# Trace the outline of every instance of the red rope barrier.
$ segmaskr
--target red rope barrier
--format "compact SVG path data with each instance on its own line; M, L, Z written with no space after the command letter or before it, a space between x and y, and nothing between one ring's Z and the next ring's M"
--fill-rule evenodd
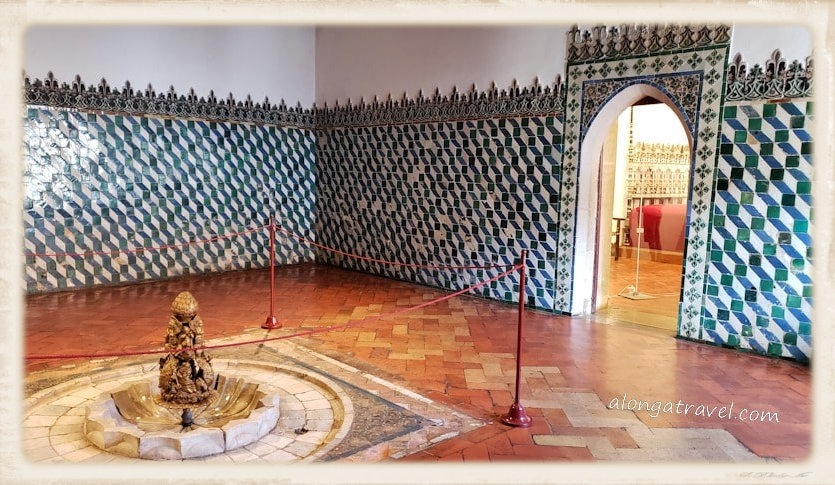
M520 402L522 367L521 363L523 326L524 316L526 270L527 250L522 250L520 260L520 280L519 284L517 336L516 362L515 395L514 403L510 407L509 412L500 418L501 422L512 426L523 427L529 427L531 424L531 419L527 414L524 407Z
M406 263L373 258L349 253L317 243L309 239L303 237L283 228L280 226L276 226L276 230L284 233L294 238L324 250L356 259L372 262L396 266L403 266L412 268L435 269L484 269L507 268L510 264L480 265L464 265L460 266L450 265L424 265L412 263Z
M270 313L261 327L265 329L273 329L278 328L281 326L277 318L274 313L275 273L275 227L274 216L271 216L269 224L270 238L269 253L270 275Z
M84 257L96 255L107 255L125 253L138 253L146 251L161 250L210 242L236 237L258 231L268 226L267 224L242 231L223 235L216 236L211 238L169 245L145 247L127 250L120 249L97 251L90 251L82 253L25 253L24 256L37 257Z
M481 287L498 280L522 268L522 264L519 264L502 273L463 289L436 299L411 307L386 314L366 318L339 325L335 325L303 331L281 336L256 340L209 346L204 346L179 350L179 351L194 350L208 350L240 346L286 339L333 331L352 327L362 323L389 318L442 302ZM162 354L172 352L168 350L154 350L150 351L133 351L113 353L77 354L34 355L26 356L25 360L69 359L117 357Z

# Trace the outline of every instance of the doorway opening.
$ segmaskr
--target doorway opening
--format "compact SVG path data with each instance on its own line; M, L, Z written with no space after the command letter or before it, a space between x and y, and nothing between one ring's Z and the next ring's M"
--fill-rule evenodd
M651 96L644 96L621 111L606 133L599 155L597 252L594 307L599 317L611 323L618 322L654 327L674 335L677 330L681 297L683 263L686 235L691 164L691 143L687 131L676 112L663 102Z

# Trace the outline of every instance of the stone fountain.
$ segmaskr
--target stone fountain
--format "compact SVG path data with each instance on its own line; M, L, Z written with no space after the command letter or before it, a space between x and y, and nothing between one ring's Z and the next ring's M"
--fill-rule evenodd
M159 360L159 384L160 394L155 397L157 404L167 408L182 409L181 422L184 431L194 427L192 409L207 405L216 400L217 392L213 387L215 380L210 357L200 348L204 345L202 320L197 314L198 304L189 292L182 292L176 297L171 306L172 314L168 323L165 345L165 350L170 352Z
M178 459L199 457L223 452L249 444L262 438L277 425L279 414L279 400L277 395L268 395L258 390L258 385L238 378L216 375L212 369L211 358L203 349L203 321L197 314L198 303L189 292L181 292L173 301L165 339L166 355L159 359L159 374L156 389L146 380L127 383L110 393L106 393L87 408L84 423L84 434L90 442L107 451L131 457L151 459Z

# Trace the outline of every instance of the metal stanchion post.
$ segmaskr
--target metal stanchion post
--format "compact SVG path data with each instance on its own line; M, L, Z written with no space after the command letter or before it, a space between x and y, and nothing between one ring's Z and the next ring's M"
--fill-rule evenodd
M273 329L280 328L281 326L274 313L275 272L275 225L274 216L271 216L269 225L270 235L270 313L266 320L262 325L261 328L268 329Z
M519 291L517 337L516 368L515 397L515 401L511 406L509 412L500 418L502 423L518 427L529 427L531 423L531 419L526 413L524 408L520 402L521 370L522 372L521 362L522 340L526 275L526 270L527 250L521 251L521 261Z

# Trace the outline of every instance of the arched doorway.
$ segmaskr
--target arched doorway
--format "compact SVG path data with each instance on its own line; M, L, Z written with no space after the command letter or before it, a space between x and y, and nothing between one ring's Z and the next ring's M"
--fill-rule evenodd
M597 266L594 299L599 321L632 323L656 328L672 334L677 331L682 280L683 259L692 155L686 127L680 123L677 113L659 100L646 96L622 112L610 129L601 152L598 209L599 226ZM606 233L606 221L612 221L611 234Z
M670 109L684 129L689 156L686 175L689 187L693 143L692 132L680 108L672 98L656 87L647 83L635 83L624 88L605 103L590 124L581 143L580 158L580 180L588 181L579 185L579 196L595 202L588 205L588 213L580 216L577 223L578 234L585 232L588 241L594 241L588 247L593 250L585 254L587 267L594 267L593 271L575 275L579 280L585 278L584 284L590 289L588 301L584 306L587 313L592 313L607 306L610 289L609 276L613 242L611 224L613 214L615 166L612 156L606 156L604 148L613 144L611 128L617 121L618 116L633 105L649 102L662 103ZM675 289L673 308L669 317L677 322L678 306L680 299L682 265L678 264L678 284ZM690 206L682 203L682 210L686 214ZM639 251L632 254L638 258L644 253ZM686 223L682 221L682 230L686 230ZM639 238L646 239L642 233ZM644 210L638 210L640 216ZM638 295L637 288L633 294ZM634 239L636 233L631 232Z

